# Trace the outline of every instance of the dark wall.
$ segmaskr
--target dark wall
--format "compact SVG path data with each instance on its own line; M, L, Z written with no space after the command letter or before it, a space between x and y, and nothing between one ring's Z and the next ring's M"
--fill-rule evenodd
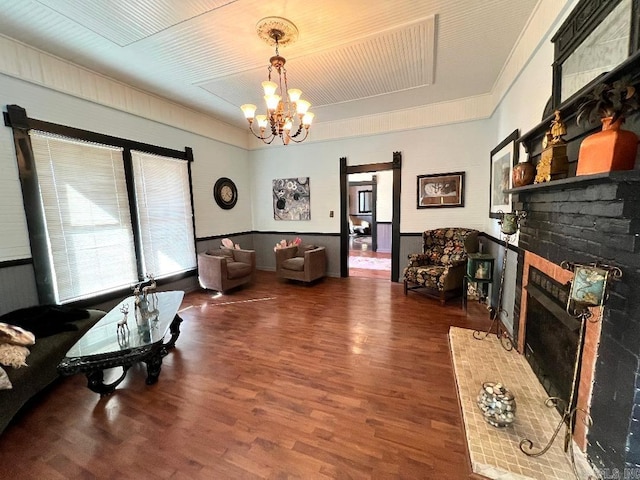
M624 273L621 281L610 281L610 296L605 304L601 338L596 365L591 411L593 426L589 429L587 454L598 469L619 469L640 467L640 289L640 179L640 170L574 178L545 184L526 187L516 198L516 208L525 210L529 215L521 229L519 246L557 264L564 260L577 263L599 262L620 267ZM519 256L519 270L516 301L516 315L519 311L523 254Z

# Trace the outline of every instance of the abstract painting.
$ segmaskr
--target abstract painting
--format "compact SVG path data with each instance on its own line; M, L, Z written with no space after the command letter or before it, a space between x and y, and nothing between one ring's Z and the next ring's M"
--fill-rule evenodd
M309 177L301 177L297 178L273 179L272 183L274 220L310 220L310 190Z

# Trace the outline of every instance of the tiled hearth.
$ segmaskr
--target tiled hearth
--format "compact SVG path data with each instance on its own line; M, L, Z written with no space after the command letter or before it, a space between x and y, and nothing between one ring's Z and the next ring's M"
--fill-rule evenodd
M449 337L468 446L473 472L492 479L509 480L538 479L553 479L564 480L575 478L568 455L563 449L564 426L559 436L546 454L537 458L528 457L518 449L520 441L525 438L532 440L536 451L545 445L560 421L560 416L556 410L545 406L545 401L548 396L524 357L515 351L506 351L493 334L482 340L473 339L473 330L451 327ZM503 428L496 428L487 423L475 401L483 382L501 382L514 394L517 406L515 423ZM575 447L581 472L585 462Z

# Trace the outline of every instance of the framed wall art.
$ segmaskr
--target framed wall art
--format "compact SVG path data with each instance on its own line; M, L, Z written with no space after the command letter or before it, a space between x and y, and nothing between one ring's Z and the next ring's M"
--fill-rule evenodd
M274 220L290 220L294 221L303 220L310 220L310 186L309 177L294 178L274 179L272 183Z
M417 176L417 208L450 207L464 207L464 178L465 172L455 172L451 173L423 175Z
M512 195L504 191L512 188L512 176L513 166L518 163L518 155L517 140L519 137L519 130L516 129L496 147L490 152L490 203L489 218L501 218L500 212L507 213L512 213Z
M591 306L600 306L603 304L606 290L606 286L609 272L605 269L594 266L582 265L575 265L574 274L574 278L571 285L571 289L569 295L570 300Z

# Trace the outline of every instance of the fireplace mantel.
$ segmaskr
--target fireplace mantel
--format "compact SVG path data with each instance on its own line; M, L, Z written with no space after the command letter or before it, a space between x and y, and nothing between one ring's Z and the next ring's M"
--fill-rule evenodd
M562 190L577 188L583 188L592 185L607 183L611 184L626 183L636 183L640 182L640 170L631 170L629 171L619 171L580 176L573 177L519 187L505 190L505 193L520 194L531 192Z

